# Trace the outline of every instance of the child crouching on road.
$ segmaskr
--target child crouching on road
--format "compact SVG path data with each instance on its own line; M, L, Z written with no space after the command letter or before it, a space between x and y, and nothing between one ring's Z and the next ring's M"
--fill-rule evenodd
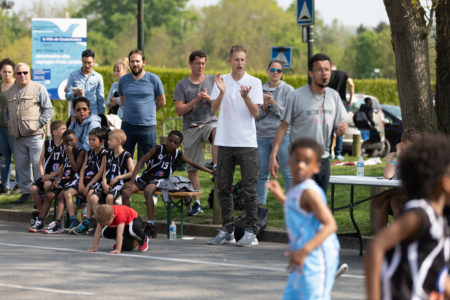
M148 238L142 230L142 221L135 210L127 206L121 205L98 205L96 212L97 226L94 236L93 247L85 251L90 252L97 252L100 237L103 237L116 240L116 242L109 254L120 254L121 250L126 251L131 251L135 248L137 243L139 243L139 251L144 252L148 250Z
M366 290L368 299L445 299L450 299L450 280L448 276L449 250L450 241L448 227L443 214L443 207L450 204L450 137L442 135L435 136L425 136L417 140L406 149L400 158L399 165L399 175L402 181L402 186L410 200L404 204L404 209L398 218L389 226L383 228L376 236L369 246L365 256Z
M285 220L289 241L290 251L285 254L291 258L288 267L289 272L288 282L284 292L283 299L331 299L330 294L332 289L339 260L339 244L336 234L337 226L334 218L327 205L326 197L322 189L312 179L313 175L319 173L322 151L321 147L313 140L304 138L298 140L292 144L289 163L292 172L293 186L286 196L277 180L272 180L267 183L269 189L278 201L284 205Z
M125 184L122 193L122 200L124 205L130 205L130 199L132 194L140 190L144 190L144 196L146 200L147 212L148 219L145 230L146 235L150 238L156 238L157 235L154 221L154 204L152 195L156 191L158 180L169 178L172 174L183 161L195 168L213 174L213 171L198 164L187 158L181 151L177 149L181 144L183 137L181 131L173 130L168 134L166 145L158 145L153 148L140 159L137 164L131 177L130 181ZM145 162L147 162L147 169L143 172L141 176L136 179L137 174Z

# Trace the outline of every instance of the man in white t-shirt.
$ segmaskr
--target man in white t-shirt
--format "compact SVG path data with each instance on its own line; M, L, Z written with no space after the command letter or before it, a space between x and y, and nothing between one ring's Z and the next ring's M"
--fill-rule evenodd
M217 172L219 190L218 194L221 205L222 215L222 227L217 236L207 242L213 245L236 243L234 236L234 210L232 192L232 186L235 166L240 165L242 181L242 187L245 196L246 228L244 235L236 244L240 246L250 246L259 245L256 237L257 207L257 194L256 190L258 166L257 161L257 145L255 119L259 113L259 105L263 105L263 94L261 81L245 72L246 58L246 48L240 45L233 45L230 51L228 61L233 71L229 74L216 76L216 81L211 96L211 109L214 114L220 109L214 144L218 146L218 161Z

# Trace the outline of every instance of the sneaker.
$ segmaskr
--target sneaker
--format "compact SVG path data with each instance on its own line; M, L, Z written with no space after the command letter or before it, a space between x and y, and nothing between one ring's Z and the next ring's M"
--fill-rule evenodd
M140 252L146 252L148 249L148 244L149 240L148 237L145 237L145 241L141 244L143 245L139 245L138 250Z
M246 247L251 246L255 246L259 244L257 238L255 234L251 231L246 230L243 237L237 242L238 247L239 246Z
M342 155L337 155L336 158L337 160L342 161L344 160L344 156Z
M13 204L22 204L30 200L31 200L31 195L29 194L22 194L19 199L13 202Z
M32 214L31 220L30 223L31 228L35 223L35 222L38 218L38 213L37 211L33 211Z
M43 229L44 225L44 220L42 219L36 218L34 224L30 227L28 229L29 232L39 232Z
M199 213L203 213L202 206L200 203L196 202L195 202L192 208L188 213L188 216L195 216L199 214Z
M336 273L335 278L338 278L339 277L348 271L348 265L344 263L338 268L338 269Z
M230 233L224 229L220 229L218 234L215 237L208 240L208 244L213 245L231 244L235 244L236 242L235 238L234 237L234 232Z
M148 223L147 223L145 228L144 231L145 235L150 239L155 239L157 236L156 228L155 225Z
M61 224L59 222L55 221L54 221L49 224L49 226L44 230L42 230L43 233L48 234L60 234L64 231L61 227Z
M93 236L95 235L96 227L92 228L85 232L85 235L89 236Z
M89 230L89 226L84 222L83 222L80 224L71 231L72 234L80 235L88 231Z
M72 219L70 220L69 233L72 233L73 230L80 225L80 221L79 221L76 219Z

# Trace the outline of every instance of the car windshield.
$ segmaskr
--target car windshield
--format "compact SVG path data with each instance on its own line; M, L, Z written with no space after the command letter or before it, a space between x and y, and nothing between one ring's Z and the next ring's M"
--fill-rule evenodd
M402 120L401 109L399 106L387 105L383 105L382 108L385 112L386 111L395 116L400 120Z
M364 97L358 96L357 96L353 98L352 105L350 109L353 113L354 112L358 111L361 105L364 104ZM377 99L372 97L371 98L373 103L372 106L376 111L376 112L380 111L380 105Z

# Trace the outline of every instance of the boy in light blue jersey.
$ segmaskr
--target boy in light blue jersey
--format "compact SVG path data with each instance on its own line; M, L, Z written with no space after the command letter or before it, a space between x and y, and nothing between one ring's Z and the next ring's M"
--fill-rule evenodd
M289 241L290 251L285 254L291 258L288 267L289 272L288 281L284 292L283 299L329 299L334 282L339 260L339 244L336 234L337 226L334 218L327 205L326 197L323 191L312 178L314 174L319 173L322 150L320 145L312 139L303 138L296 141L292 144L289 163L291 169L294 187L285 195L279 183L275 180L271 180L267 185L278 201L284 205L285 220Z

